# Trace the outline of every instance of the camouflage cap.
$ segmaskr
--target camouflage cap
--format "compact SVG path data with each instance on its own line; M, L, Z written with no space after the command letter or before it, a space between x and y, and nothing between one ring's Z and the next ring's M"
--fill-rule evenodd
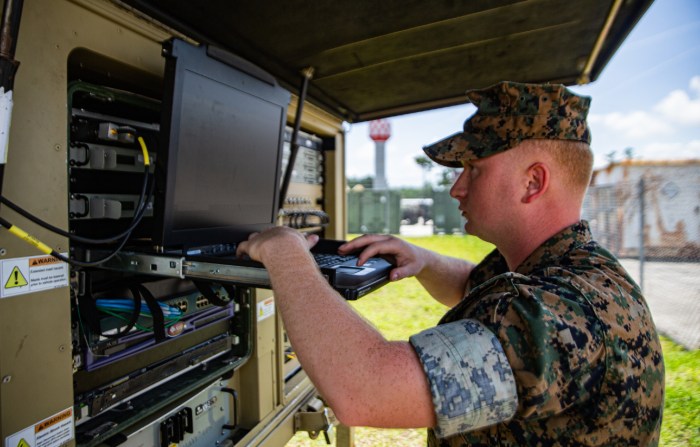
M473 104L477 106L477 111L465 121L462 131L423 148L424 152L434 161L447 167L462 167L462 162L487 157L514 147L525 139L550 139L573 140L590 143L591 137L586 121L590 101L589 97L577 95L562 85L552 84L528 84L504 81L487 88L467 91L466 95Z

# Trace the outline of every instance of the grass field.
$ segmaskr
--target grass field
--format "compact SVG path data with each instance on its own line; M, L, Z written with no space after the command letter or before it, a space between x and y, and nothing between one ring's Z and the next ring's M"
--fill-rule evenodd
M687 351L667 338L662 338L662 342L666 366L666 398L661 439L661 447L700 447L700 350ZM386 286L356 302L352 303L353 307L375 325L390 340L407 340L409 336L429 327L434 326L447 309L429 297L416 280L410 278ZM492 246L472 237L454 236L432 236L434 237L406 238L410 242L451 256L462 257L477 262L491 250ZM363 428L355 428L355 445L359 447L417 447L426 445L425 429L411 430L394 430ZM320 439L310 441L305 433L298 433L287 446L294 447L319 446L326 443Z

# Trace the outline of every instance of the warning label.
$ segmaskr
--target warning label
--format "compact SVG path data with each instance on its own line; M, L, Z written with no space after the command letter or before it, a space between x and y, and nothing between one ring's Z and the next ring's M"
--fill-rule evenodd
M73 409L69 408L38 423L8 437L5 441L5 447L59 447L74 438L74 432Z
M274 297L270 297L261 302L257 303L257 321L261 321L267 319L275 314L275 308Z
M68 265L51 256L44 255L31 257L10 259L2 261L0 285L0 298L4 298L24 294L55 288L69 286L69 276Z

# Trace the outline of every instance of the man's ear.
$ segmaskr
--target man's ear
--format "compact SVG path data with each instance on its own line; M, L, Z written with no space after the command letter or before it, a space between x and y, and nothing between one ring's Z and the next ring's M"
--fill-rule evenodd
M550 171L547 165L541 162L536 162L528 167L526 174L527 183L525 191L521 199L522 203L531 203L542 195L548 189L550 180Z

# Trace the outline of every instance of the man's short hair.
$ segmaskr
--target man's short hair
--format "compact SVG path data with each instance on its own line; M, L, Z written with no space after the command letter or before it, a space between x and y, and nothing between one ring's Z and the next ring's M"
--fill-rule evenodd
M570 191L583 194L589 185L592 173L594 157L589 144L585 142L572 140L542 139L532 139L524 141L518 148L518 151L522 150L526 151L531 149L540 151L549 154L556 165L564 183Z

